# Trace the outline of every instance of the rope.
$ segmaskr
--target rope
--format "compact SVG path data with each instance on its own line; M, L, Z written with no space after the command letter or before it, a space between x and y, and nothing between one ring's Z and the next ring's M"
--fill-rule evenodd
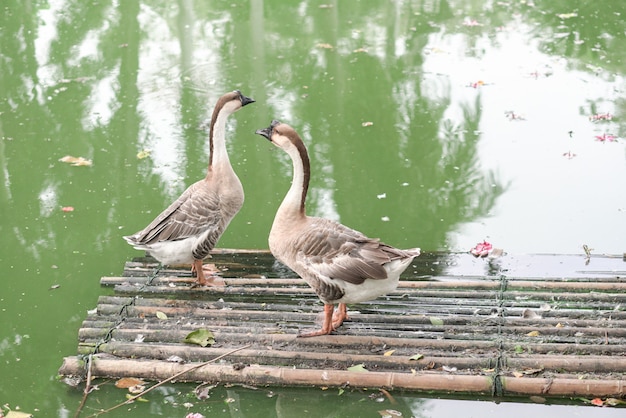
M500 288L496 295L495 306L496 304L498 322L497 327L497 352L494 359L492 379L492 386L491 393L493 397L502 397L504 394L504 388L501 376L503 368L506 366L506 360L502 337L502 328L504 321L505 311L504 307L505 295L508 285L508 280L505 274L500 274Z

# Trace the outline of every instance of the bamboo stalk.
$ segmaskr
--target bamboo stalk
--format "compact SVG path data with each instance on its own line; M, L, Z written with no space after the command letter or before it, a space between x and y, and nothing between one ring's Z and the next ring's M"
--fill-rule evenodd
M208 365L199 369L187 372L182 379L190 381L216 382L224 384L233 383L243 383L256 386L273 385L338 387L385 388L427 392L432 391L451 393L468 393L486 395L492 394L494 386L492 376L456 375L451 374L380 372L359 372L324 370L308 370L267 366L253 366L238 370L229 365ZM624 397L626 386L623 380L600 379L528 378L501 377L503 390L502 395L521 395L607 397ZM149 380L161 380L185 370L189 366L152 360L121 360L98 357L94 363L92 374L99 377L117 377L132 376ZM79 374L81 369L77 357L66 357L59 371L60 375L72 375Z

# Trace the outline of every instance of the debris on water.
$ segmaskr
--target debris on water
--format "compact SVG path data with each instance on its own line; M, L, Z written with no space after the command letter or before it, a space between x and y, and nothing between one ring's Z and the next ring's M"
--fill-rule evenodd
M597 113L590 116L589 115L589 120L593 122L605 121L609 121L612 120L613 116L611 113L607 112L605 113Z
M493 248L492 244L485 240L481 243L479 243L474 247L470 250L470 253L476 257L486 257Z
M61 162L67 163L73 166L92 166L92 160L87 159L83 157L76 157L69 155L67 155L59 159L60 163Z
M608 142L613 142L617 141L617 137L611 134L607 133L603 133L602 135L596 135L595 137L597 141L605 143Z

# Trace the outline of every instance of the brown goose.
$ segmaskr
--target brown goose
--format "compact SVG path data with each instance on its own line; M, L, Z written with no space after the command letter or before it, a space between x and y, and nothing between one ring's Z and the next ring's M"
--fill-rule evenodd
M203 269L203 259L207 258L231 220L243 205L244 195L242 186L229 161L225 141L226 120L232 113L255 101L236 90L220 97L215 106L210 123L209 138L210 152L208 170L205 178L189 186L180 197L159 215L144 229L130 236L124 236L125 240L136 249L147 251L164 265L175 264L191 264L199 285L216 285L214 277L207 278Z
M420 252L418 248L407 250L397 249L331 220L306 216L305 203L310 177L309 157L304 143L294 129L287 125L274 120L268 128L257 130L256 133L263 136L282 149L291 157L293 164L293 178L291 186L276 214L269 237L269 247L273 255L303 278L315 291L324 305L324 319L322 329L299 335L305 337L329 334L347 319L346 303L357 303L373 299L394 290L397 286L400 275ZM338 310L334 312L334 303L338 303Z

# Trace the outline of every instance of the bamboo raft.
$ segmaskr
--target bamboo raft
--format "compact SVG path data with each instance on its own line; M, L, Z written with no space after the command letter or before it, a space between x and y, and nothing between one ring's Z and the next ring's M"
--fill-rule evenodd
M151 257L126 262L123 277L102 277L101 285L114 290L100 297L96 309L89 312L79 331L77 355L64 358L59 374L66 376L86 376L86 358L90 358L89 372L92 377L135 377L160 381L208 360L226 354L221 360L187 372L177 380L251 385L384 388L426 393L469 394L481 396L602 397L622 398L626 396L626 267L622 256L508 255L492 259L476 259L468 254L426 253L417 258L403 275L397 291L371 302L348 307L350 319L332 335L299 339L298 332L313 328L323 307L307 284L265 251L215 250L212 261L222 272L226 287L195 288L188 267L156 271L157 265ZM213 333L214 343L205 347L182 342L189 333L203 328Z

